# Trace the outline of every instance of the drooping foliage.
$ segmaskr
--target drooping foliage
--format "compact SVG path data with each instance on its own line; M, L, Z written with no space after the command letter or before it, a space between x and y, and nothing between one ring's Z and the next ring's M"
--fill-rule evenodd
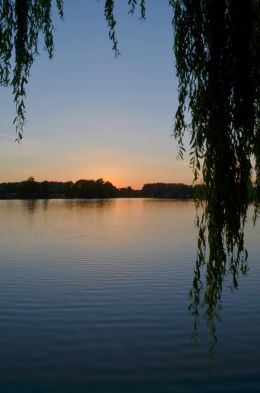
M174 10L175 50L177 74L179 81L179 105L176 115L175 134L182 146L182 134L187 128L191 135L191 158L196 180L201 166L207 201L204 219L207 223L210 251L209 260L219 261L224 258L222 243L225 235L227 251L232 252L236 245L239 253L243 246L243 228L246 216L249 198L249 192L252 179L252 165L255 165L257 191L259 192L260 127L259 129L260 108L260 2L256 0L211 0L179 1L171 1ZM186 106L191 115L191 123L186 125L185 118Z
M39 35L42 33L44 38L45 47L50 58L53 56L54 43L53 38L52 5L52 0L0 0L0 85L5 86L11 86L16 108L16 116L14 120L18 140L22 139L22 134L26 118L25 102L26 92L26 85L27 85L31 67L38 52ZM60 16L63 17L63 0L56 0L56 5Z
M192 301L191 308L197 323L199 312L199 306L202 302L206 303L206 311L208 323L213 339L216 340L216 324L221 308L221 296L223 281L226 274L231 273L233 281L233 288L237 288L238 275L247 273L247 252L244 247L244 229L250 197L250 189L254 181L255 214L259 209L260 171L260 6L259 0L176 0L170 2L174 12L173 23L175 34L174 46L177 75L179 79L179 106L176 113L175 135L180 145L181 155L183 150L182 140L184 132L190 132L191 159L195 180L202 174L206 198L201 215L198 219L199 236L198 241L198 254L191 297ZM203 282L200 270L207 261L205 291L202 300ZM185 118L187 111L191 116L191 121L188 125ZM208 240L208 254L206 261L205 254Z

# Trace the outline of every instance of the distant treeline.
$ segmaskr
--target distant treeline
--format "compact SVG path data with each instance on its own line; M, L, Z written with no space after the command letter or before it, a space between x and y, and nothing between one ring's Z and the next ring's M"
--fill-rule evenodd
M29 177L27 180L19 182L0 183L0 199L12 199L16 198L31 199L66 198L117 198L136 197L161 198L184 199L194 199L192 198L204 199L204 191L203 186L198 185L194 186L177 183L157 183L145 184L141 190L135 190L130 187L124 188L117 188L111 183L102 179L94 180L86 180L82 179L75 182L70 181L66 182L50 181L45 181L41 182L35 181L33 177ZM251 194L253 200L254 190L252 187Z
M0 184L0 197L3 198L65 198L108 198L117 197L118 189L109 182L104 182L103 179L93 180L79 180L74 183L71 181L66 182L50 181L45 181L41 182L35 181L33 177L29 177L27 180L13 183L4 183Z
M193 198L200 188L183 184L167 183L159 183L145 184L141 190L135 190L130 187L124 188L117 188L111 183L102 179L94 180L86 180L82 179L75 182L70 181L66 182L50 181L37 182L33 177L29 177L26 181L16 182L0 183L0 198L3 199L22 198L26 199L47 198L94 198L137 197L171 198L186 199Z
M193 186L186 185L181 183L153 183L149 184L145 184L141 190L143 198L144 197L165 198L188 199L193 198L195 190Z

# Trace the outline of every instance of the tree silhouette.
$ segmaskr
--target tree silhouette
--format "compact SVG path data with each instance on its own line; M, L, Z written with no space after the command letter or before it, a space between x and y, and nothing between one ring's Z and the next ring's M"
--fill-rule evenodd
M17 139L21 141L23 129L26 119L25 103L26 91L26 87L30 73L30 70L35 58L38 54L38 48L39 34L43 33L44 36L45 48L52 59L54 46L53 37L53 26L51 14L52 10L52 0L0 0L0 85L5 86L11 86L16 108L16 116L14 120L16 127ZM63 0L56 0L57 8L60 16L63 17ZM13 67L12 56L14 57L14 65Z

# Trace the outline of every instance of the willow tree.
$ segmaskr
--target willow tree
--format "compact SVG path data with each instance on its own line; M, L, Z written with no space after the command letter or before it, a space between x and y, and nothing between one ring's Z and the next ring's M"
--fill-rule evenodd
M209 319L214 333L214 316L219 302L224 274L229 270L233 275L233 282L236 287L239 268L245 274L247 256L244 246L244 226L250 198L250 190L254 182L253 197L257 215L260 189L260 0L169 0L169 9L173 16L172 23L174 35L174 49L177 76L179 80L179 104L175 117L174 133L179 145L181 158L184 150L183 134L190 133L190 159L196 182L201 175L205 189L205 203L202 216L198 219L199 234L198 241L198 256L195 269L195 277L191 294L193 301L191 308L193 313L197 315L202 285L200 270L205 261L205 252L207 243L209 251L206 267L206 283L205 300L208 306ZM39 33L43 33L47 52L52 58L53 48L52 0L0 0L0 82L2 86L11 86L16 107L15 122L18 140L22 139L22 134L25 121L25 90L31 66L38 52ZM104 0L104 13L115 55L119 54L115 28L114 0ZM141 18L145 20L146 0L128 0L129 12L133 14L138 6ZM59 15L63 17L63 7L62 0L55 0ZM187 123L186 115L192 120Z
M221 306L221 294L223 279L227 271L232 273L234 287L237 287L237 277L240 271L244 274L247 268L247 253L244 247L244 228L253 180L255 184L254 194L256 213L258 209L260 182L260 2L256 0L191 0L189 1L171 1L174 12L173 24L175 35L174 45L177 74L179 78L179 106L176 113L175 134L182 150L182 134L188 131L191 136L191 161L194 171L195 181L201 169L205 187L206 203L201 219L198 223L199 229L198 247L199 251L195 271L194 285L191 293L193 301L191 308L195 316L198 314L202 284L200 277L200 267L205 261L206 233L209 247L206 271L206 287L204 299L207 305L207 316L212 335L215 339L215 319ZM186 106L191 115L191 123L186 125L185 118Z
M52 59L54 46L53 35L52 10L52 0L0 0L0 82L1 86L11 86L16 108L16 116L14 120L17 134L17 140L21 140L26 119L25 103L26 91L26 85L27 85L31 67L35 58L38 53L38 44L40 32L44 35L45 48ZM60 16L63 17L63 4L62 0L56 0L57 9Z

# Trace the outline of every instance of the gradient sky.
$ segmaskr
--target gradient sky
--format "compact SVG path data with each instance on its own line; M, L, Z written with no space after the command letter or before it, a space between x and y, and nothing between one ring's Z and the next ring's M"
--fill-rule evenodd
M119 187L130 186L137 188L148 182L178 182L191 183L193 177L188 162L188 153L185 161L177 160L177 144L172 135L173 120L177 104L177 83L172 52L172 41L173 37L171 25L172 12L167 1L154 0L147 2L147 20L143 22L138 19L138 12L134 17L128 14L127 0L116 1L117 33L121 55L118 59L114 58L103 13L104 1L88 0L64 0L65 19L61 22L55 14L55 52L53 60L49 60L46 53L42 51L32 67L27 94L27 123L21 144L14 142L16 135L12 123L15 113L11 90L1 88L0 161L0 182L9 181L20 181L32 176L37 180L68 180L104 178Z

